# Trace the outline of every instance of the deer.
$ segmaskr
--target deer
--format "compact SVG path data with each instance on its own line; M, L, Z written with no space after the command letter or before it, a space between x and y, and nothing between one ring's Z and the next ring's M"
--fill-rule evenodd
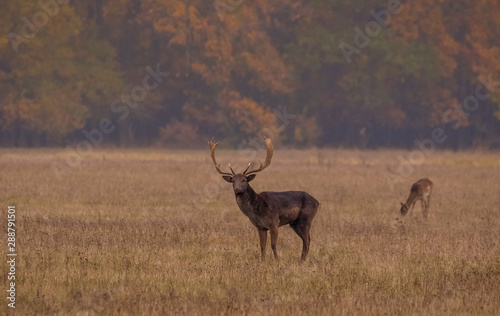
M427 219L430 206L430 200L433 186L433 182L427 178L420 179L411 186L410 194L405 204L401 203L401 207L400 211L403 216L406 215L411 206L412 211L417 200L420 200L422 205L423 215Z
M303 244L301 260L305 261L309 251L311 238L310 234L311 224L316 214L320 204L314 197L307 193L302 191L295 191L275 192L267 191L256 193L249 183L255 178L257 173L262 171L270 165L273 154L273 146L270 138L264 137L266 145L267 155L264 163L260 162L260 167L249 170L251 163L249 163L245 170L241 173L236 174L229 163L229 168L231 172L226 172L222 171L215 157L215 150L219 142L213 143L214 137L208 142L211 150L211 157L216 170L222 177L226 181L232 184L236 202L242 213L248 217L250 221L257 229L260 241L261 256L261 260L265 261L265 253L268 231L270 232L271 242L271 246L275 260L279 260L277 249L278 232L278 228L288 224L302 240Z

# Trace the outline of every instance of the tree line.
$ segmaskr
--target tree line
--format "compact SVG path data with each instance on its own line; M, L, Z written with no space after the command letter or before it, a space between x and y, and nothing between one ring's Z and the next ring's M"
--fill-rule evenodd
M57 0L5 0L0 13L0 146L64 146L73 144L99 130L104 144L123 146L159 145L184 148L205 146L207 138L215 136L236 147L253 135L272 130L275 142L298 147L317 146L339 146L364 148L393 147L412 148L417 140L431 138L436 129L447 137L439 146L456 149L473 147L500 148L500 2L492 0L394 1L329 0L315 1L289 0L263 1L235 0L91 0L87 1Z

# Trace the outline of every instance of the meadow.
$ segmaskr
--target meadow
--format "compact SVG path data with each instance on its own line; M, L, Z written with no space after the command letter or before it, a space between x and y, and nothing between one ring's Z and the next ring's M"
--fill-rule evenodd
M2 211L2 227L6 228L8 204L17 208L17 291L16 312L20 315L220 315L225 314L360 315L498 315L500 308L500 156L498 152L459 152L439 151L426 158L413 172L391 187L385 177L398 166L398 156L408 157L409 151L390 150L364 151L336 149L282 150L276 145L272 164L250 184L257 191L305 190L320 201L321 206L313 222L311 248L307 262L300 263L302 242L289 226L281 226L278 244L280 262L273 260L268 240L267 260L261 263L257 231L237 207L231 186L218 177L210 159L208 147L203 151L175 151L159 149L96 150L79 165L58 178L51 166L54 161L65 162L67 152L54 149L0 149L0 207ZM424 219L418 202L413 211L403 218L399 212L400 203L406 200L412 182L428 176L434 183L429 219ZM217 157L223 167L229 162L240 172L248 160L237 152L220 150ZM3 294L7 288L7 265L4 261L0 281ZM253 161L266 157L264 148ZM2 315L13 311L2 304Z

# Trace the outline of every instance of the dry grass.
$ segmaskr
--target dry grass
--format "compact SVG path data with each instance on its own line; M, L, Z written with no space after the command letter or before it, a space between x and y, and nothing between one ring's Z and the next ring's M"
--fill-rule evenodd
M282 256L280 263L273 261L269 246L267 262L259 262L258 235L248 220L237 208L230 185L217 178L206 151L180 151L140 150L94 152L82 165L58 180L50 166L51 161L61 161L65 156L63 151L41 150L0 150L0 206L4 211L9 203L17 206L18 226L17 309L18 315L69 314L187 314L192 315L223 314L431 314L497 314L500 309L500 162L497 153L463 153L439 152L428 158L404 183L391 190L383 177L396 166L398 155L408 156L408 152L330 150L282 151L277 149L271 167L251 182L256 190L306 190L323 203L313 223L311 251L307 262L300 265L301 241L289 227L281 227L278 248ZM405 200L413 181L426 175L435 183L429 220L424 220L419 207L403 219L399 214L399 202ZM242 168L246 159L235 152L220 151L221 163L231 159L236 167ZM0 283L6 290L7 280L3 272Z

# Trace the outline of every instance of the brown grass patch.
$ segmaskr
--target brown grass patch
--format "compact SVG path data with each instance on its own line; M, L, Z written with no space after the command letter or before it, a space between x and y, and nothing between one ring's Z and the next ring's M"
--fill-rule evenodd
M437 152L426 160L405 183L390 190L384 177L395 166L397 155L409 155L402 151L313 150L305 151L278 151L270 168L258 176L252 184L256 191L305 190L317 198L322 205L313 223L311 249L308 262L300 265L301 241L289 227L281 227L278 245L282 261L274 262L269 246L267 262L260 263L257 233L248 220L237 208L230 185L217 178L207 151L171 151L153 150L99 151L84 160L83 164L58 180L50 166L51 161L64 159L64 152L55 150L0 150L0 207L5 210L10 203L16 205L18 222L17 311L20 315L49 314L198 314L290 314L300 315L323 314L496 314L500 308L500 166L498 154ZM413 181L428 176L435 184L431 203L430 220L423 220L419 206L405 218L399 215L399 202L405 200ZM236 168L243 168L245 160L235 152L222 150L218 158L224 165L230 158ZM6 290L7 278L3 272L0 284Z

